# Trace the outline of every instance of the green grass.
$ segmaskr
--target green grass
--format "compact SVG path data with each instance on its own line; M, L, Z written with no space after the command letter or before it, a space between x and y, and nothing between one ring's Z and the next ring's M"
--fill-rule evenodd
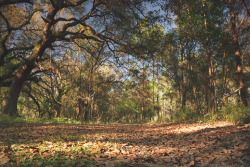
M80 159L68 160L60 159L56 157L48 160L46 159L38 159L41 161L36 161L36 159L29 160L25 159L21 161L17 164L18 163L8 163L4 165L7 166L11 166L28 167L32 167L36 166L43 167L49 166L51 165L55 167L56 166L66 167L71 166L77 166L75 165L79 164L79 166L87 166L85 167L91 166L95 166L94 163L94 162L83 160L85 159Z
M23 166L27 167L32 166L42 166L40 167L52 165L55 166L76 166L76 164L80 164L80 166L93 166L93 161L92 163L90 159L86 160L86 156L93 156L99 153L100 152L94 152L96 148L83 147L82 144L78 144L75 142L71 143L70 146L65 146L65 141L60 141L54 142L50 141L48 142L38 143L30 145L31 144L15 144L11 146L11 151L9 152L12 156L9 156L9 162L3 165L7 167L12 166ZM4 146L4 147L0 149L0 152L7 149L7 146ZM71 136L68 137L71 138Z
M43 123L56 124L82 124L83 122L67 118L54 118L50 119L40 118L24 117L18 117L14 118L9 116L3 115L5 116L1 116L0 120L0 124L5 125L10 125L16 123L24 122L25 123L33 123L40 124L38 123L45 124Z

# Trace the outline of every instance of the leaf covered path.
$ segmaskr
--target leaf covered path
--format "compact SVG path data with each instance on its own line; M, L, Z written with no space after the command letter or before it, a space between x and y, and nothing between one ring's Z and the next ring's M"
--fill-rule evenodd
M250 166L250 125L238 126L228 123L220 122L209 124L175 124L171 123L159 124L93 124L73 125L27 124L19 123L9 126L0 125L0 166L53 166L101 166L105 167L120 166L214 166Z

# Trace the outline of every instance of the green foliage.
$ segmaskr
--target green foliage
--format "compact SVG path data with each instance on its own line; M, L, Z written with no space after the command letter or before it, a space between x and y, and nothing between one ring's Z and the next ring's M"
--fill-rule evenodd
M177 122L188 121L195 121L199 120L200 115L199 114L197 111L195 111L188 107L185 107L182 109L177 110L173 118L173 121Z
M10 125L14 122L14 119L11 117L6 115L2 115L0 118L0 125L7 125L5 126Z
M189 121L203 123L208 123L216 121L225 121L235 123L235 124L242 125L250 122L250 107L245 107L239 104L237 105L231 104L229 104L221 108L218 112L214 114L208 113L204 115L203 115L198 112L194 111L191 109L187 107L180 109L176 111L172 120L170 121L179 122L183 122Z
M249 106L245 107L241 105L237 105L229 104L223 107L222 108L219 114L221 118L227 121L232 122L236 124L240 124L249 123L250 121L250 108Z
M38 118L26 117L20 116L16 118L15 118L14 122L20 122L35 123L43 123L47 122L47 119L43 118Z
M163 11L150 11L148 16L158 17L165 11L172 15L166 16L171 19L172 25L156 21L152 17L139 18L140 12L140 1L117 1L103 1L100 6L96 4L95 12L86 15L85 8L98 1L89 1L79 6L72 7L72 13L66 9L61 9L56 15L63 18L85 18L85 24L75 22L74 27L67 27L68 35L58 31L68 22L60 21L53 26L52 34L58 42L48 44L46 47L53 46L54 48L45 52L39 61L23 86L17 105L18 114L26 117L13 118L4 116L0 118L0 124L9 125L17 122L63 124L79 124L83 121L90 123L97 123L122 122L131 123L140 121L150 121L190 121L211 122L217 120L225 120L240 124L250 121L248 108L225 104L237 101L236 91L239 85L236 72L234 44L229 30L231 25L228 7L221 1L170 1L162 2L161 6ZM3 15L12 27L18 27L20 23L16 20L24 20L30 18L26 34L10 32L1 36L0 56L3 61L0 66L0 101L4 101L8 95L9 87L18 68L27 63L33 63L33 58L40 48L42 40L38 40L33 31L35 26L42 35L43 23L36 15L29 17L24 17L27 13L19 5L12 9L3 11ZM247 21L243 15L245 9L239 4L236 10L237 17L242 19L237 27L239 31L239 42L242 53L247 53ZM61 46L61 34L69 41L78 33L82 35L73 42L77 45L69 45L60 51L56 46ZM33 7L50 8L51 2L45 2L46 6L35 2ZM241 55L243 64L249 64L245 55ZM3 24L3 31L8 29L7 24ZM3 110L4 103L0 103L0 111ZM21 26L20 31L26 30L26 26ZM249 71L245 65L243 73ZM217 112L217 108L226 105ZM100 33L94 31L106 30ZM42 14L46 17L46 11ZM126 44L121 46L117 43Z
M199 120L197 121L200 123L211 123L216 121L223 120L220 116L220 114L218 113L214 114L208 113L206 114L201 116Z
M57 123L55 124L59 123L74 124L81 124L81 122L73 119L66 118L62 118L56 117L58 118L54 118L50 120L48 121L52 123Z
M29 123L42 123L59 124L81 124L82 122L72 119L66 118L54 118L50 119L42 118L23 117L22 116L14 118L9 116L5 116L5 115L0 118L0 124L3 125L10 125L14 123L20 122Z
M117 110L117 115L116 120L120 122L124 122L128 123L130 122L134 122L138 121L136 119L136 115L140 113L141 111L139 105L135 100L131 99L129 99L122 101L119 105L118 103Z

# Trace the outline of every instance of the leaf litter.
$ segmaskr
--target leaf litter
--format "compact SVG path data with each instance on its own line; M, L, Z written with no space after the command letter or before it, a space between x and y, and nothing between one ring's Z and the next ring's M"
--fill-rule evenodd
M27 165L40 167L41 166L98 166L102 167L123 166L156 166L183 166L187 167L196 166L240 166L244 167L250 165L250 125L238 126L224 122L216 122L208 124L183 124L172 123L150 124L94 124L72 125L47 125L25 124L18 124L8 127L4 126L0 126L0 166L23 166Z

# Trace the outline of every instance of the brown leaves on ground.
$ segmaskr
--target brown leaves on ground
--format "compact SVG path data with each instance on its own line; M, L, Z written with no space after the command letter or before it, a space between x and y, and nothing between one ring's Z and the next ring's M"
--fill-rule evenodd
M25 160L35 162L36 166L47 166L42 163L48 161L55 160L55 156L59 160L71 161L84 159L88 161L93 161L96 166L188 166L248 166L250 163L250 125L238 126L223 122L218 122L211 124L130 124L114 124L106 125L102 124L66 125L31 125L25 124L21 126L18 125L10 127L1 127L0 132L0 165L14 164L18 165ZM73 166L88 166L88 163L76 161Z

